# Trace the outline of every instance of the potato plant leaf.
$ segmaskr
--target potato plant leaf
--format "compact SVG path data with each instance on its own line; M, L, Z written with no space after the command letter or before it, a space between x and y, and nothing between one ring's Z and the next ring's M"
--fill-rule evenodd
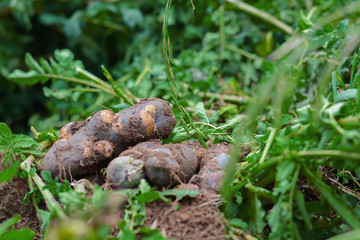
M195 114L200 117L200 118L203 123L209 124L209 120L206 114L205 107L203 102L198 102L195 107Z
M8 138L12 135L11 129L4 123L2 122L0 122L0 136L1 136L7 139Z
M15 240L13 239L20 240L32 240L36 234L35 232L30 230L31 229L25 228L21 228L20 230L14 229L11 230L7 232L0 236L1 239L4 240Z
M2 235L5 231L6 233L7 229L16 224L20 218L20 215L16 214L18 215L15 215L11 218L10 218L3 222L0 226L0 235Z
M24 85L33 85L38 83L42 80L45 81L49 79L49 77L45 76L44 76L33 70L31 70L27 72L22 71L17 69L18 70L16 70L9 74L9 79L14 82Z
M9 167L4 170L0 172L0 183L9 181L13 178L18 174L19 170L20 161L14 161Z

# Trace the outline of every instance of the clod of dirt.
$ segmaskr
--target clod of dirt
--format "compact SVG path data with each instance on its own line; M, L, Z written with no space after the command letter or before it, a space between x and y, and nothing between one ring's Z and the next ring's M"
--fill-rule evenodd
M166 187L175 185L177 183L188 182L195 173L198 168L199 163L197 158L192 149L183 144L167 144L154 148L150 149L145 156L145 163L146 175L150 180L153 183L158 186L162 186Z
M221 214L218 208L209 202L205 202L198 198L194 199L184 199L177 203L179 208L175 211L175 203L170 204L162 201L157 201L146 205L146 215L145 226L151 228L158 228L164 236L170 239L184 240L195 239L199 240L204 239L209 239L220 240L224 239L224 231L225 229Z
M73 178L77 179L81 176L91 174L107 165L110 160L129 147L143 141L150 139L158 139L167 138L172 131L176 123L170 104L163 100L154 98L142 99L137 105L123 110L116 114L109 110L103 110L93 114L91 118L87 120L83 123L77 122L67 125L60 131L61 137L51 148L46 155L41 165L41 171L50 171L53 176L58 176L61 178Z

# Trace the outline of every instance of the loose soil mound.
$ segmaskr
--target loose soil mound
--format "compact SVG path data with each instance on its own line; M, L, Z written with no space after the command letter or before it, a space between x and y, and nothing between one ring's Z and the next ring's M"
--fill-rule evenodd
M164 236L170 239L186 240L191 239L205 239L220 240L224 239L224 225L221 214L217 207L213 205L198 198L194 199L185 199L177 203L167 203L162 201L158 201L151 203L146 206L146 217L145 226L151 228L158 228Z

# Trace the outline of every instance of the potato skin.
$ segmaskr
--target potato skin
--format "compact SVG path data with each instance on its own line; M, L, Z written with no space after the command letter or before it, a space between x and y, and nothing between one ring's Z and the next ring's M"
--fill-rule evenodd
M112 160L109 165L107 169L106 176L106 184L114 189L136 188L139 184L141 179L145 178L144 165L142 160L135 159L129 156L121 156Z
M136 105L123 110L116 114L114 123L113 123L110 136L110 141L114 143L123 144L127 146L134 145L137 143L145 141L149 139L160 139L167 138L171 133L176 124L176 120L174 116L169 103L163 100L156 98L149 98L147 99L143 99Z
M145 156L145 164L146 176L156 185L162 187L172 186L179 183L184 182L188 182L195 173L198 167L199 163L197 158L192 149L183 144L167 144L149 150Z
M116 156L129 147L146 140L155 138L160 139L168 137L176 125L176 121L169 103L163 100L155 98L141 100L137 105L123 110L116 114L109 110L102 110L92 115L92 117L84 122L70 123L64 127L61 133L61 137L53 146L46 155L41 165L41 171L50 171L53 176L59 176L63 178L77 178L83 175L91 174L105 166Z
M220 154L224 153L228 154L230 152L231 146L231 145L225 142L220 142L222 143L215 144L208 148L202 158L200 164L200 170L206 163L206 162L212 159Z
M230 159L230 155L226 153L222 153L207 161L203 167L201 169L199 173L200 181L200 188L205 191L218 193L220 190L222 182L222 178L223 178L226 165Z
M79 121L74 121L76 122L71 122L67 124L63 127L60 130L59 135L59 139L68 139L72 136L79 130L84 126L85 126L85 122Z

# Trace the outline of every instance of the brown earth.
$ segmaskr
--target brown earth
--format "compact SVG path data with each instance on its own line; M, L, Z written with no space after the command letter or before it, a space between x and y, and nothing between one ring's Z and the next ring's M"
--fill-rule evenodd
M186 240L191 239L204 239L221 240L226 238L224 234L225 228L221 214L218 208L211 202L207 202L198 197L194 199L184 199L179 202L169 203L162 201L156 201L151 203L146 206L146 215L145 226L151 228L158 228L164 236L170 239Z
M15 226L16 230L25 227L26 227L36 232L37 234L34 239L40 239L40 225L36 213L35 209L31 201L28 205L23 205L23 200L26 194L30 191L28 184L27 179L23 179L19 177L17 177L8 182L0 183L0 224L17 214L19 214L21 217ZM5 152L0 152L0 171L2 171L6 168L3 163Z

